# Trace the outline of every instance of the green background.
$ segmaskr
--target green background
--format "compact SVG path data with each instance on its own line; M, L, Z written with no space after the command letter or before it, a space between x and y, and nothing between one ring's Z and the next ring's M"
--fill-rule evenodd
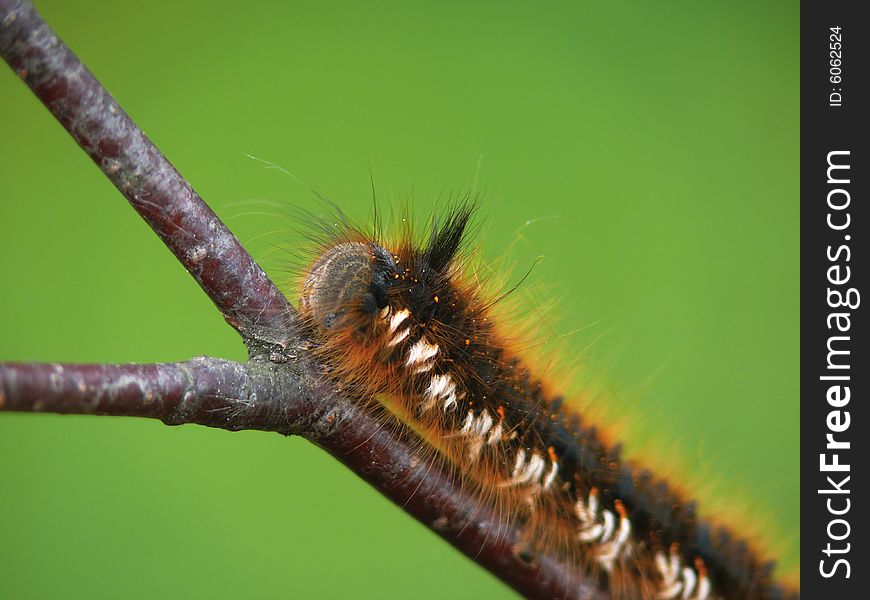
M634 431L692 472L694 478L737 499L786 551L786 564L796 568L799 539L799 192L798 2L664 3L388 3L89 2L39 1L44 16L227 223L284 284L281 253L269 248L293 243L284 217L299 207L317 208L309 187L246 156L262 156L326 193L356 218L368 216L371 172L383 206L412 192L417 214L427 215L436 198L474 188L482 191L484 256L499 258L508 246L519 273L543 256L528 289L553 298L552 339L564 344L568 367L579 365L619 397ZM0 597L321 597L510 598L511 592L304 440L254 432L236 433L129 419L1 414L0 419ZM138 362L179 360L202 354L242 360L245 350L193 281L11 71L2 67L0 85L0 360Z

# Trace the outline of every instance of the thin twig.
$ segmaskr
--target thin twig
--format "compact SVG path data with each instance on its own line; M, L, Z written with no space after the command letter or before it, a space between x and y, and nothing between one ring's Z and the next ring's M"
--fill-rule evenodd
M294 434L303 428L311 411L304 401L284 401L294 388L289 374L253 368L248 364L212 358L201 357L180 363L115 365L101 364L0 363L0 406L3 410L156 418L170 425L192 423L227 429L258 429L275 430L278 423L283 423L282 433ZM273 414L276 407L283 407L295 411Z
M516 527L500 518L498 511L458 483L456 472L419 455L420 441L397 427L384 426L385 415L374 407L346 399L319 375L321 368L304 350L310 345L294 328L294 312L284 297L226 227L28 3L22 0L0 0L0 53L147 222L192 275L247 344L252 358L245 364L206 358L161 365L86 365L0 364L0 410L156 417L169 424L194 423L231 430L256 429L302 435L323 448L404 509L485 568L528 597L604 600L610 597L575 568L543 555L521 557L516 548L521 535Z

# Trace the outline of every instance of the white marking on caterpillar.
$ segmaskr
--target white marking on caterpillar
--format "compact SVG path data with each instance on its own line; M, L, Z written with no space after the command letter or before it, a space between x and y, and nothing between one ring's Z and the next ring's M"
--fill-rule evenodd
M406 363L406 366L410 366L416 363L424 363L435 356L439 350L439 346L436 344L429 344L425 337L421 337L411 348L408 352Z
M404 321L410 316L410 312L406 309L402 309L394 314L390 319L389 329L390 333L394 333L398 328L401 324Z
M709 578L704 574L702 573L699 579L698 590L697 588L696 596L697 600L706 600L710 597L711 585Z
M538 453L534 451L528 462L524 462L525 456L525 451L521 449L518 454L517 461L510 480L501 483L502 487L532 483L539 483L546 466L546 460Z
M555 479L558 472L558 461L552 461L550 470L544 480L543 485L544 490L549 489Z
M613 513L609 510L603 510L604 524L604 528L603 532L601 536L601 541L604 542L608 541L611 537L613 533L614 529L614 524L615 518Z
M693 569L685 566L682 570L682 576L684 583L684 587L682 597L683 600L688 600L694 590L696 584L697 578Z
M425 393L427 399L423 407L424 412L430 409L440 400L443 400L443 410L446 410L457 405L456 388L449 375L434 375L431 379L428 387Z
M476 461L484 444L484 437L492 427L494 421L487 410L483 410L474 423L469 433L473 438L470 443L469 452L469 460L472 462Z
M501 438L503 434L503 425L501 420L491 431L486 441L486 445L493 445L497 443Z
M611 572L616 560L629 554L631 550L629 543L631 528L631 523L623 506L618 500L616 504L616 509L619 516L618 529L616 525L616 517L612 511L606 509L601 510L599 505L597 488L590 491L586 504L579 498L574 508L581 525L578 535L579 540L584 543L597 543L601 544L596 553L596 558L607 572Z
M400 332L393 337L388 344L388 347L392 347L397 345L402 342L406 338L407 338L410 333L410 328L405 328Z
M620 517L619 522L619 526L614 539L603 544L598 551L598 558L607 572L611 571L614 563L621 555L625 555L624 549L629 550L631 546L626 546L630 536L631 530L631 525L624 507L617 501L616 507ZM611 514L608 510L606 514Z
M470 431L475 419L473 411L469 410L466 419L462 428L460 429L460 433L466 433Z
M655 556L656 566L662 579L662 588L658 595L661 600L672 600L678 597L682 600L711 600L711 584L702 566L700 576L696 570L690 567L683 567L681 559L675 547L672 547L667 558L663 552L657 552Z
M475 433L482 437L487 433L488 433L494 422L494 421L489 412L484 410L478 418L478 425L476 429Z
M542 477L546 464L545 460L541 455L534 453L531 458L527 469L523 476L526 481L531 481L538 482Z
M581 529L579 533L579 539L583 542L591 542L599 539L603 530L603 526L597 522L598 518L598 506L597 489L593 488L588 495L588 502L584 504L582 498L578 500L575 506L575 510L581 525Z
M679 579L680 571L680 558L674 550L671 550L669 561L662 552L657 552L655 556L656 565L662 578L662 589L659 593L658 597L662 599L669 599L676 598L682 589L682 583Z
M524 449L520 449L517 454L517 455L513 471L514 475L519 472L520 469L525 462L526 453Z

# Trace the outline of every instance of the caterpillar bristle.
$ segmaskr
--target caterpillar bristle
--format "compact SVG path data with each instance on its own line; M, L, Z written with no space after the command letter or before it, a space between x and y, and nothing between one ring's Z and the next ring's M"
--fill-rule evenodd
M469 231L478 204L464 196L433 216L419 235L407 207L402 211L392 238L376 207L370 228L356 226L335 206L309 230L313 253L301 275L299 312L331 377L363 402L376 398L400 425L414 430L422 441L421 454L432 460L442 461L457 472L457 484L474 490L482 502L491 503L525 532L518 552L553 554L598 578L614 599L670 600L771 600L798 597L773 580L771 563L743 539L724 526L700 517L688 495L641 465L622 459L621 446L574 403L564 402L548 366L541 368L518 333L502 315L499 304L518 284L493 294L493 276L472 268Z

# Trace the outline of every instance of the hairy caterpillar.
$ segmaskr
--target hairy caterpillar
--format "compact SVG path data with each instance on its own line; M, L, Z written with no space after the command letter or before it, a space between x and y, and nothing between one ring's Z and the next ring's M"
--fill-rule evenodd
M434 221L426 239L417 241L407 218L398 238L388 238L378 228L368 234L339 214L335 224L322 226L317 255L302 274L299 308L333 377L359 399L377 397L392 414L426 440L436 458L453 464L463 475L463 482L522 524L525 534L521 551L548 549L598 577L615 599L754 600L798 597L772 580L773 565L724 527L698 518L695 503L680 496L665 481L639 465L621 460L619 446L606 443L595 427L537 375L510 341L514 338L493 317L493 307L502 297L491 298L464 263L461 248L475 205L461 202Z

